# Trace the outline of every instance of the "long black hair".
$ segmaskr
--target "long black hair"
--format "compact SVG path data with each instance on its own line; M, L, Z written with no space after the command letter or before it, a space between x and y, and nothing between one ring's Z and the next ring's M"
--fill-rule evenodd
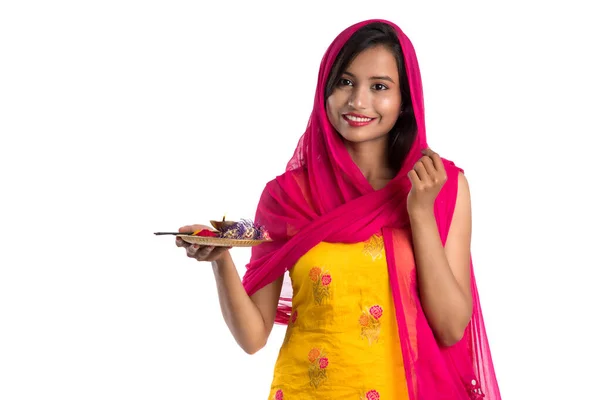
M363 51L378 45L383 45L394 54L398 67L402 103L400 116L388 135L389 164L394 170L399 171L416 137L417 128L404 60L404 56L396 33L393 27L385 23L375 22L364 26L354 33L341 49L333 65L326 84L325 93L325 100L332 94L343 73L351 62Z

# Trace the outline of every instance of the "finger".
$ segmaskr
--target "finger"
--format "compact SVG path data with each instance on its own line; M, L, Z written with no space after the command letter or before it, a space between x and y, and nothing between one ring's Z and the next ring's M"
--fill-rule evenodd
M430 177L435 177L437 174L436 168L432 159L428 156L423 156L420 161L422 162L424 166L426 171Z
M424 162L418 161L415 165L414 169L418 176L420 181L424 184L427 184L431 182L431 179L423 163Z
M186 252L188 257L195 258L198 251L199 251L200 247L199 245L195 244L191 245L186 247Z
M436 153L429 157L431 157L434 163L435 167L438 172L445 172L445 169L444 164L441 157Z
M184 247L186 248L192 245L192 243L187 242L181 237L177 236L175 240L177 247Z
M180 233L188 232L192 232L194 231L192 227L193 225L192 226L188 225L189 226L184 226L179 228L178 231Z
M194 225L190 225L184 226L179 228L178 232L180 233L193 232L198 231L204 229L211 229L204 225L198 224L192 224Z
M416 185L420 184L419 178L417 174L414 170L410 170L407 175L413 187L418 186Z
M421 151L424 156L427 156L433 158L433 156L437 154L438 153L434 152L431 148L426 148Z
M213 246L202 246L196 253L194 258L195 258L200 261L202 261L206 259L211 253L215 247Z
M189 245L190 244L186 242L180 237L176 237L175 242L177 247L188 247Z
M422 153L432 159L434 165L436 170L440 171L444 170L444 167L443 162L441 158L438 153L435 152L429 148L422 150Z

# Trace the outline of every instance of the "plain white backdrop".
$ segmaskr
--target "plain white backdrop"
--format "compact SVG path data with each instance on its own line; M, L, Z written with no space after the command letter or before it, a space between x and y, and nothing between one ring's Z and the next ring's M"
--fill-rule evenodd
M473 1L436 2L424 1L215 2L122 0L118 1L3 1L0 10L0 399L266 399L284 328L276 326L267 347L254 356L246 355L235 343L222 319L210 266L188 259L171 237L156 237L152 233L219 218L252 218L264 184L283 171L309 118L321 56L337 33L355 21L383 17L399 24L413 41L422 68L429 142L433 149L465 169L473 199L473 257L499 382L505 399L598 399L598 279L592 277L598 268L597 153L599 95L598 26L588 1L507 1L491 4ZM233 249L233 255L241 274L250 255L249 249Z

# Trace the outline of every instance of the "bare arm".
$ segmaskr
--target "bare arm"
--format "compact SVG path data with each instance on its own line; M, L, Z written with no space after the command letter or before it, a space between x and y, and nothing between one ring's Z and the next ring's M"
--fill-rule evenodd
M273 327L283 281L282 277L260 289L250 297L242 285L241 280L230 254L226 252L217 260L212 262L222 313L225 321L238 344L249 354L253 354L265 346Z
M447 346L453 345L463 337L465 329L472 315L472 301L470 283L471 206L469 188L465 176L461 173L458 180L458 191L455 209L445 248L441 242L434 214L433 209L421 210L410 213L411 226L419 281L419 289L421 301L429 322L440 343Z
M200 261L208 261L212 262L222 314L226 323L235 339L242 349L249 354L254 354L265 346L274 324L276 312L283 281L282 277L267 285L251 296L247 294L235 265L227 248L218 247L191 245L177 238L176 246L186 248L187 256ZM208 228L202 225L192 225L180 228L180 232L195 231Z

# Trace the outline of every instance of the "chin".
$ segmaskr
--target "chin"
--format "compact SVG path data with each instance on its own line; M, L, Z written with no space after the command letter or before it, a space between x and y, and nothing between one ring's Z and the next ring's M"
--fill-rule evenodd
M338 131L340 135L345 141L353 143L361 143L373 141L377 141L383 139L387 137L387 134L382 134L378 133L370 132L366 130L356 129L350 130L342 130Z

